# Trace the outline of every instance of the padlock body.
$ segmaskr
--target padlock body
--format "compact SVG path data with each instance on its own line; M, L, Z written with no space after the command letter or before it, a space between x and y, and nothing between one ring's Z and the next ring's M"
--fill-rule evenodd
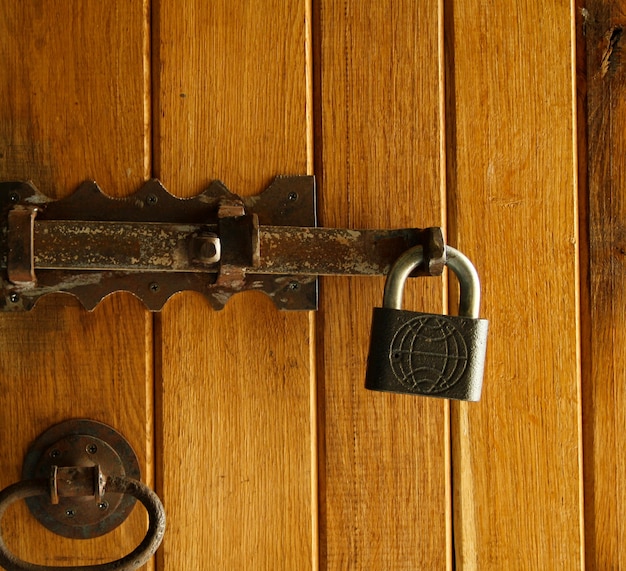
M366 377L366 388L381 391L428 396L467 401L478 401L481 395L488 326L488 320L465 317L440 315L385 308L375 308L374 311Z

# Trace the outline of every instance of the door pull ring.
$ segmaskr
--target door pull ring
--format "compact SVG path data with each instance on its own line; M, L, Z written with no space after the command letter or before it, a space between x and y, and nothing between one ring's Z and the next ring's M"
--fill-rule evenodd
M133 551L120 559L108 563L76 566L50 566L30 563L22 560L10 551L0 531L0 567L12 571L128 571L141 567L152 557L160 545L164 536L166 521L164 508L158 496L149 487L142 483L138 460L131 446L119 432L106 424L86 419L73 419L53 426L40 435L31 445L23 463L22 480L0 491L0 523L8 507L19 500L25 500L33 516L44 526L58 535L75 539L91 539L108 533L123 523L130 514L138 499L148 511L149 523L145 537Z
M109 476L104 484L105 492L130 495L137 499L145 506L149 516L149 525L147 533L140 545L127 555L118 560L103 564L76 566L50 566L34 564L21 560L8 550L0 531L0 565L7 570L17 571L129 571L137 569L149 561L160 545L164 535L166 518L163 506L157 495L144 484L136 480L122 476ZM0 492L0 520L9 506L17 500L50 494L50 482L44 478L24 480L11 485Z

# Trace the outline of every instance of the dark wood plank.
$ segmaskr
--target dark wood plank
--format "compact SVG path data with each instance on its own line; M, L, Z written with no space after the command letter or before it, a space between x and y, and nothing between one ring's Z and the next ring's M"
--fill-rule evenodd
M623 350L626 343L626 317L624 311L626 299L626 233L624 222L626 215L623 181L626 170L624 155L626 148L626 76L623 57L624 30L626 26L626 2L614 0L594 1L585 4L578 17L580 55L586 55L586 61L581 62L582 72L581 92L587 107L587 117L581 116L580 121L585 122L587 140L580 140L582 160L587 166L586 195L581 198L588 203L587 231L589 240L588 259L588 288L584 288L583 359L584 364L583 399L586 565L589 570L618 569L626 565L626 530L623 522L626 516L626 487L623 476L626 471L626 460L621 452L626 442L623 428L626 424L626 384L624 380L626 357Z

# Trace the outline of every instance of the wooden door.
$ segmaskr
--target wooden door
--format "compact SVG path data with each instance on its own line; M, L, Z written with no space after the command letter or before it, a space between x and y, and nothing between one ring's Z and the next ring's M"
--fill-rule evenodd
M129 294L114 294L88 313L70 296L48 296L29 314L0 314L0 487L18 480L27 444L52 424L70 418L90 418L111 424L129 438L140 459L144 481L157 489L168 513L168 529L158 556L145 568L162 570L335 569L391 570L620 569L625 559L622 445L624 396L620 291L624 289L619 162L609 160L621 140L621 2L595 1L589 6L531 0L507 4L465 0L381 0L376 2L288 0L1 1L0 8L0 176L5 180L31 179L49 197L67 196L85 179L95 179L108 195L127 196L153 175L177 196L194 196L216 178L241 195L259 194L277 174L316 174L320 223L328 227L373 228L442 225L449 241L473 259L483 280L483 313L491 322L483 400L470 404L371 393L362 388L372 306L380 303L383 278L323 278L318 312L280 312L260 293L239 294L217 313L198 294L178 294L156 315ZM2 521L3 537L18 556L45 565L96 564L122 556L141 540L146 519L139 508L116 532L94 541L65 541L44 530L18 505ZM457 284L448 278L412 280L405 292L405 306L439 313L456 309Z

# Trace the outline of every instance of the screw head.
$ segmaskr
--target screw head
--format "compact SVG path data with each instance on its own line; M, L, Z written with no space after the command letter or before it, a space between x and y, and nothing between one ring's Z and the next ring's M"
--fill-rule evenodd
M60 450L56 449L53 449L49 454L50 457L53 458L58 458L61 454Z
M11 303L17 303L20 299L20 298L19 294L15 293L11 293L9 296L9 299Z
M87 445L86 449L87 453L91 454L95 454L98 450L98 449L97 445L92 443L92 444Z
M10 202L15 203L19 202L20 198L20 197L19 193L15 192L11 192L9 195L9 198Z
M300 285L297 281L291 281L288 286L290 290L295 291L299 289Z
M288 200L293 202L297 200L298 200L299 197L297 192L290 192L288 195Z
M76 514L76 512L75 510L70 508L66 510L65 514L67 518L74 518Z
M158 283L154 282L150 284L149 288L151 291L156 293L157 292L160 290L160 286Z
M109 505L107 501L103 501L98 504L98 508L102 511L104 511L108 509Z
M149 194L146 198L146 203L149 205L154 205L158 202L158 198L157 196L153 194Z

